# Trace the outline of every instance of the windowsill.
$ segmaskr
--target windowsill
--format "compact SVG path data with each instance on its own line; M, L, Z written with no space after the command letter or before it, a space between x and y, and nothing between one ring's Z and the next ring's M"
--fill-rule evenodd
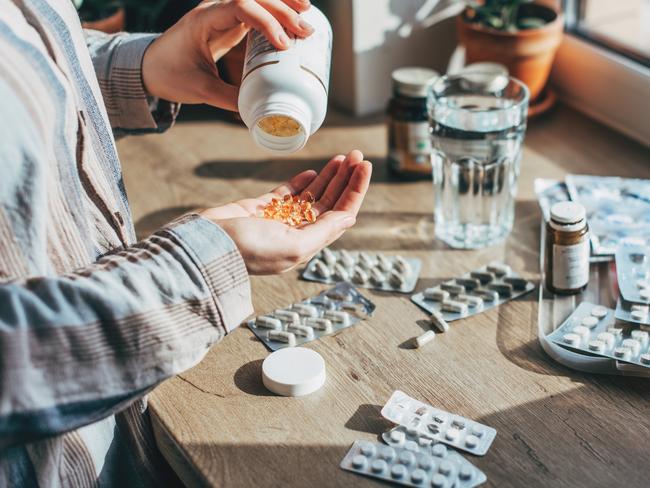
M563 101L599 121L650 147L650 111L644 109L650 99L650 69L627 59L622 56L592 44L571 34L566 34L557 54L551 77L551 81L556 88Z

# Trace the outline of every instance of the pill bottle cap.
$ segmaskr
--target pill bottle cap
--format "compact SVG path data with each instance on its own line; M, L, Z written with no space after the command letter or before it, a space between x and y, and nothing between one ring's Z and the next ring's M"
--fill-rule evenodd
M426 98L429 88L439 76L437 72L428 68L414 67L405 67L396 69L392 73L393 88L395 92L403 96L419 98Z
M302 396L317 391L325 383L326 375L325 363L321 355L310 349L298 347L287 347L273 352L263 361L262 368L263 385L271 391L282 396Z
M270 150L283 153L291 153L299 150L304 147L311 132L312 118L311 111L308 106L301 98L288 93L277 93L264 103L258 106L253 115L253 122L249 128L253 139L258 145ZM286 136L273 135L265 131L260 125L263 120L276 116L286 118L296 123L299 129L295 134Z
M567 225L579 223L586 218L586 212L584 206L579 203L570 201L569 201L555 203L551 208L551 218L555 223Z

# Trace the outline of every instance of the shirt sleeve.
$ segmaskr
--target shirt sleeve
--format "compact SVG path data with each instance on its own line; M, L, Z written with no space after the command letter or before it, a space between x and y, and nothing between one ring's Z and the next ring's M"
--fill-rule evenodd
M88 266L66 275L32 277L0 284L0 448L71 430L96 421L118 411L165 379L197 364L213 344L252 313L249 282L245 265L234 243L220 227L197 215L189 215L176 221L134 246L107 256Z
M142 79L142 62L144 54L149 45L157 38L159 34L135 34L121 33L109 35L101 32L87 29L84 32L111 125L116 134L127 134L147 132L161 132L172 126L181 105L146 95Z

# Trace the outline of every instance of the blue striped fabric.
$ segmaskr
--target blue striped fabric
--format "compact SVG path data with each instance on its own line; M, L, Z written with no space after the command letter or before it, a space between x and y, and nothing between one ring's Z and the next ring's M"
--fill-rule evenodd
M146 393L163 380L196 364L214 344L252 312L247 271L236 246L219 227L195 214L181 217L142 241L136 242L113 135L165 130L172 124L179 106L149 98L142 85L140 69L143 53L156 36L83 32L70 0L0 0L0 487L154 486L168 486L175 478L156 450L146 409Z

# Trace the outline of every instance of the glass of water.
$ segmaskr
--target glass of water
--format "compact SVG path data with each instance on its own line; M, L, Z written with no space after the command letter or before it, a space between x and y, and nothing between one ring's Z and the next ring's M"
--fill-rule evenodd
M452 247L469 249L485 247L500 241L510 233L514 219L514 204L520 167L521 149L526 127L529 92L524 83L510 77L485 73L467 73L440 77L433 85L428 96L428 109L433 141L432 164L433 168L435 233L437 237Z

